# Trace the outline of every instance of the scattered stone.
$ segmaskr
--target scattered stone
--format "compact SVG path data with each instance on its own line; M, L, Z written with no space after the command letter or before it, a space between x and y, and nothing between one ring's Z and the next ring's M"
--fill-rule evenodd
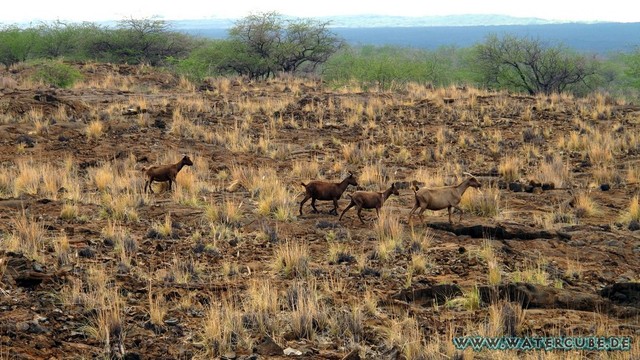
M59 141L62 142L68 142L70 139L67 137L63 135L60 135L58 138Z
M35 141L32 137L23 134L23 135L18 136L17 140L16 138L16 143L19 144L23 144L28 148L33 148L35 145Z
M16 330L20 332L26 332L29 330L29 326L30 327L28 322L18 322L16 325Z
M262 340L256 347L256 351L259 355L266 356L277 356L283 354L283 349L269 336L265 336Z
M340 224L336 223L338 222L333 222L325 220L319 220L316 224L316 228L323 229L334 229L340 227Z
M153 126L160 129L166 129L166 122L161 118L156 118L154 121L154 122Z
M544 191L547 191L555 189L555 185L552 181L551 183L544 183L541 185L541 189Z
M78 256L85 258L94 258L95 256L95 251L90 247L84 247L78 251Z
M509 190L513 192L522 192L523 190L523 186L521 183L517 182L512 182L507 186L509 186Z
M608 184L601 184L600 187L601 191L609 191L610 189L610 185Z
M235 360L237 357L236 353L231 351L230 351L221 356L221 359L224 360Z
M628 226L628 229L631 231L636 231L640 230L640 222L636 220L631 220Z
M43 273L44 271L42 265L36 262L35 261L32 265L32 269L37 272L39 273Z
M124 360L140 360L142 359L140 355L138 353L130 352L129 352L124 355Z
M302 352L299 350L289 347L283 350L283 351L286 356L298 356L302 355Z

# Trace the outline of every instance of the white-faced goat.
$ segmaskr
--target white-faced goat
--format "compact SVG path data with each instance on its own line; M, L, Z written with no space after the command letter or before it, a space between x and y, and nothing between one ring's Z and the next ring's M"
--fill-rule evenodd
M458 205L462 196L469 187L480 188L481 184L475 177L471 176L459 184L454 186L449 186L434 188L427 188L419 189L414 182L415 204L410 213L410 218L419 207L418 215L422 221L422 213L427 209L436 211L448 208L449 221L452 225L452 212L453 208L457 209L460 213L460 222L461 220L463 211Z
M357 191L350 195L351 199L350 204L345 208L340 217L339 222L346 211L355 206L357 210L357 214L362 224L364 224L361 214L362 209L375 209L379 219L379 211L390 195L399 195L399 193L394 182L388 189L383 192Z
M338 206L338 201L346 189L349 185L358 186L355 176L351 172L347 177L339 183L335 183L318 180L311 181L307 184L301 183L305 188L305 196L300 205L300 215L303 215L302 208L303 204L309 199L312 198L311 205L314 213L319 213L315 206L315 200L333 200L334 208L329 212L337 216Z
M193 163L189 157L185 155L178 163L169 165L165 165L153 166L147 169L143 168L140 170L146 173L147 179L144 188L144 192L147 192L147 187L152 194L154 192L151 185L154 181L159 182L169 182L169 190L171 190L172 183L176 181L176 177L177 175L185 165L191 166Z

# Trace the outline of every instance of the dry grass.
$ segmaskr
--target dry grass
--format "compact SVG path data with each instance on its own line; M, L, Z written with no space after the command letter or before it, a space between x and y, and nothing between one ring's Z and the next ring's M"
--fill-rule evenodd
M510 156L503 158L500 162L498 167L498 171L505 181L510 182L517 180L520 178L521 165L521 161L519 156Z
M150 323L156 326L164 326L164 319L168 312L168 306L166 302L162 293L153 293L152 288L150 283L149 285L148 298L148 311L149 319Z
M384 261L388 261L392 259L395 253L401 251L402 249L404 227L401 223L398 215L383 209L380 213L380 217L374 224L374 231L378 240L378 244L376 249L376 253L379 258Z
M464 211L478 216L487 217L495 217L502 211L501 206L501 194L498 188L491 187L480 190L469 189L465 192L460 201L460 206Z
M103 136L104 132L104 125L102 121L98 120L92 120L87 126L85 132L86 135L89 140L96 140Z
M304 278L310 273L310 262L308 245L298 240L295 241L287 240L276 247L272 267L275 272L288 278L295 277Z
M626 211L621 215L620 220L624 223L629 223L632 221L636 221L636 222L640 221L640 203L639 196L635 195L630 201Z
M580 218L589 217L601 214L601 210L594 200L593 200L588 192L582 192L575 197L575 212L577 217Z
M242 325L242 312L236 306L234 301L230 299L224 299L219 303L213 303L207 308L199 334L200 342L206 350L208 357L216 357L239 348L247 347L245 330Z
M550 156L540 164L539 169L536 175L537 180L546 183L553 183L556 188L561 188L566 186L571 179L569 168L567 163L559 155L555 154Z

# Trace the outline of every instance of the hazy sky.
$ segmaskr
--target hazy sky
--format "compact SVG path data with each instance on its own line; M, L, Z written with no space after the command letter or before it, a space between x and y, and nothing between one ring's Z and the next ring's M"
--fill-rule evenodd
M522 17L535 17L552 20L640 22L640 12L633 10L628 5L634 1L610 0L606 1L528 0L390 0L322 0L318 1L298 0L158 0L101 0L80 2L76 0L7 0L2 6L0 13L0 22L6 23L25 22L44 20L96 21L105 20L117 20L130 17L139 18L157 16L167 20L225 17L237 18L253 13L276 11L284 15L303 17L363 14L420 16L428 16L462 14L501 14Z

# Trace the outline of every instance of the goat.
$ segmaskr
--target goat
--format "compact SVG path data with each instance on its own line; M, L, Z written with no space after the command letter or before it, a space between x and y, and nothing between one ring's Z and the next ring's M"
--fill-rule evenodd
M421 208L417 215L423 220L422 213L427 209L436 211L448 208L449 223L453 224L452 217L452 209L455 208L460 212L460 217L459 221L461 221L463 211L458 205L462 196L469 187L480 188L481 184L472 174L467 174L471 176L457 185L434 188L427 188L419 189L416 182L413 183L415 198L415 204L409 215L411 217L418 208Z
M144 190L145 194L147 191L147 186L152 194L154 192L151 185L154 181L159 182L169 182L169 190L171 190L172 182L176 182L176 176L185 165L191 166L194 164L189 157L185 155L178 163L169 165L165 165L153 166L147 169L143 168L140 170L146 173L147 179L145 183Z
M319 213L315 206L315 200L333 200L334 208L329 212L337 216L338 212L338 201L341 197L343 193L349 185L358 186L357 180L353 174L349 173L347 177L339 183L335 183L318 180L311 181L307 184L301 183L305 188L305 196L300 205L299 211L301 216L303 215L302 208L303 204L310 198L312 199L311 204L314 213Z
M394 183L387 189L383 192L356 191L356 192L349 195L351 199L350 204L345 208L340 217L339 222L346 211L355 206L357 209L357 214L362 224L364 224L361 214L362 209L371 209L375 208L377 217L379 218L379 211L390 195L400 195Z

